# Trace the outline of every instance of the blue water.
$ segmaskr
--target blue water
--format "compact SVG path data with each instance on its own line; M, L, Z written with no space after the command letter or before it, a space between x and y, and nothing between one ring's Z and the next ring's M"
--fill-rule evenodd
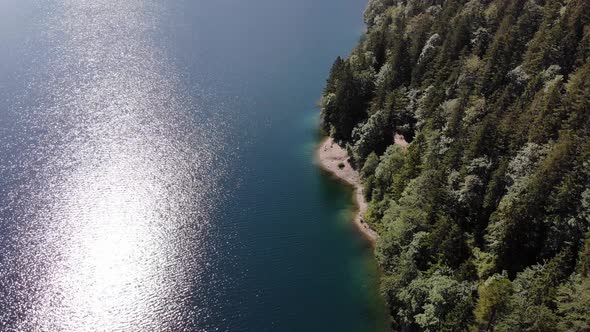
M317 138L317 103L334 57L347 54L362 33L363 0L254 0L250 1L78 0L5 0L0 5L0 331L385 331L386 324L383 302L378 296L378 271L369 247L350 224L351 190L321 172L312 162Z

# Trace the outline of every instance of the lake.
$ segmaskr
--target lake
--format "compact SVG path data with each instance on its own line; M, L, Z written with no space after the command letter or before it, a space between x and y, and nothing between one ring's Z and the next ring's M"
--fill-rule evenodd
M361 0L175 0L50 0L4 0L0 7L0 331L385 331L387 326L385 307L378 295L378 268L369 247L349 221L353 207L350 189L323 173L312 161L317 140L317 104L332 61L352 50L363 30L362 13L366 3Z

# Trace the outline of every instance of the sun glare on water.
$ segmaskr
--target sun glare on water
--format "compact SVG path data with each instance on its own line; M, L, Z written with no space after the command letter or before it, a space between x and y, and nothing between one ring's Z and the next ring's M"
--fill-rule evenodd
M48 91L48 97L35 100L32 107L22 112L22 124L39 139L25 145L22 159L14 162L25 171L12 190L6 211L11 211L4 223L7 231L1 281L0 322L7 330L24 331L169 331L198 330L199 326L190 326L201 315L207 315L207 309L199 303L199 279L204 277L209 216L218 201L215 181L223 171L214 161L223 140L213 121L193 118L199 107L193 103L164 52L152 42L158 30L158 17L164 10L158 2L138 0L121 1L105 0L61 0L52 5L42 37L48 44L47 64L37 68L41 73L32 75L27 99L37 91Z

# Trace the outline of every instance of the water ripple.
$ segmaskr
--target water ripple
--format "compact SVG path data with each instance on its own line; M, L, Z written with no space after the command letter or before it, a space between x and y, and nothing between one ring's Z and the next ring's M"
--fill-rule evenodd
M0 322L4 331L171 331L198 330L204 328L195 325L209 310L194 284L207 277L207 251L214 250L207 243L211 214L224 195L216 184L224 175L224 162L220 155L228 150L222 122L210 114L199 117L199 105L192 101L165 51L159 48L154 40L159 28L159 18L165 10L160 2L145 0L62 0L47 5L47 18L40 25L44 30L40 40L48 53L35 56L28 75L29 84L22 97L17 129L4 134L4 152L14 157L0 163L0 175L6 185L0 192L4 204L0 211L0 227L4 234L0 241Z

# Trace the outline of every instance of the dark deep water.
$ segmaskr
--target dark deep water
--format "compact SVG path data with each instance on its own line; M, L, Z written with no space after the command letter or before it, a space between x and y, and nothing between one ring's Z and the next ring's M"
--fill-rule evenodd
M319 171L312 163L317 112L315 108L331 63L337 55L346 55L361 34L364 0L174 0L5 0L0 3L0 331L383 331L386 324L381 301L376 297L378 272L369 250L349 221L351 191Z

